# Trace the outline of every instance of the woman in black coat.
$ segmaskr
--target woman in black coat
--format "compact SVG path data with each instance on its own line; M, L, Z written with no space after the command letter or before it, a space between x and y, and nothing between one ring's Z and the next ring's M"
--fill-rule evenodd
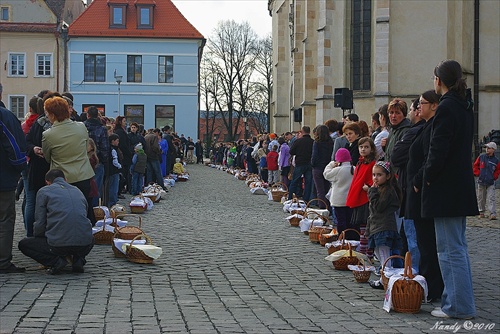
M472 164L472 151L474 120L471 101L467 99L467 89L460 64L453 60L445 60L434 69L434 84L435 92L442 95L432 125L429 151L423 172L422 201L422 218L434 218L438 256L444 283L444 289L441 302L441 308L430 312L434 316L444 318L449 317L467 319L476 315L472 282L472 277L465 233L466 225L466 216L478 215Z
M436 244L435 228L433 218L421 218L421 193L423 178L423 170L430 144L430 138L433 120L439 101L440 96L435 93L433 89L422 94L419 100L420 117L425 121L424 126L420 127L409 149L407 164L405 164L406 170L405 174L406 178L406 193L405 218L413 220L416 233L416 238L418 249L420 253L419 274L425 277L428 285L428 300L435 300L441 298L444 286L438 260Z

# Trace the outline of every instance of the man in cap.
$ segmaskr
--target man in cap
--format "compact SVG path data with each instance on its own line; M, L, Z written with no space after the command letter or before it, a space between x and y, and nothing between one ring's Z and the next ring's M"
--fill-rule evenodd
M486 153L481 154L474 163L473 167L474 175L478 177L477 184L478 182L477 198L480 215L479 214L480 219L485 217L485 205L488 204L488 208L490 212L490 220L496 220L496 210L495 187L495 182L498 178L500 174L500 160L494 155L498 145L494 142L490 142L485 145L486 149Z

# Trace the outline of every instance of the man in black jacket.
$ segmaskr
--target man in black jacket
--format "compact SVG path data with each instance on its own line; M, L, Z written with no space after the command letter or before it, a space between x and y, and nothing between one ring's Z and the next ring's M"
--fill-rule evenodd
M301 130L302 134L301 138L295 140L290 150L290 156L295 156L295 166L292 179L289 190L289 199L292 199L293 194L297 194L301 185L302 176L304 176L304 185L303 200L307 202L311 199L313 187L311 159L314 140L310 136L310 126L303 126Z

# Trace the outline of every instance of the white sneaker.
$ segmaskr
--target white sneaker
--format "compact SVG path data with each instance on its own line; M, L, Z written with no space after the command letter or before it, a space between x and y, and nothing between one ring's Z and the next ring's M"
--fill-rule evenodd
M437 307L439 308L434 309L431 313L432 316L440 318L451 318L447 314L442 311L441 307Z

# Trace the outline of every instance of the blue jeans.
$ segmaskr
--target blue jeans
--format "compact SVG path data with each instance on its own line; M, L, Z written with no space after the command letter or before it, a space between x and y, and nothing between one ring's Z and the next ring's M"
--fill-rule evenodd
M292 180L290 184L289 194L288 199L292 199L293 194L296 194L301 186L301 180L302 174L304 177L304 187L303 200L307 202L311 199L313 185L312 174L312 169L311 165L305 165L301 166L297 166L294 168Z
M95 207L99 205L99 198L103 199L104 198L103 193L103 182L105 170L104 166L102 163L98 163L100 164L96 165L95 170L94 169L95 174L94 178L96 182L99 194L97 198L93 198L93 202L92 203L93 207Z
M436 243L439 263L444 283L444 289L441 300L441 307L443 312L452 317L459 318L476 317L476 312L472 282L472 276L465 233L466 229L466 217L435 217Z
M119 181L120 179L119 174L114 174L109 176L109 190L108 207L110 208L117 203L118 199Z
M34 190L29 190L29 185L28 172L26 168L21 174L23 178L25 198L24 214L23 216L25 229L26 231L26 236L29 237L33 236L33 226L35 221L35 217L36 191Z
M135 196L136 195L140 194L142 191L143 184L144 178L144 174L136 173L138 172L133 172L132 175L132 187L131 194Z
M162 177L161 166L159 160L148 160L147 162L146 177L146 183L156 182L159 185L163 188L164 188L163 176Z
M410 252L412 261L412 267L414 274L419 273L420 256L420 252L418 247L417 240L416 232L414 222L412 219L408 219L404 218L403 221L405 234L407 239L408 251Z

